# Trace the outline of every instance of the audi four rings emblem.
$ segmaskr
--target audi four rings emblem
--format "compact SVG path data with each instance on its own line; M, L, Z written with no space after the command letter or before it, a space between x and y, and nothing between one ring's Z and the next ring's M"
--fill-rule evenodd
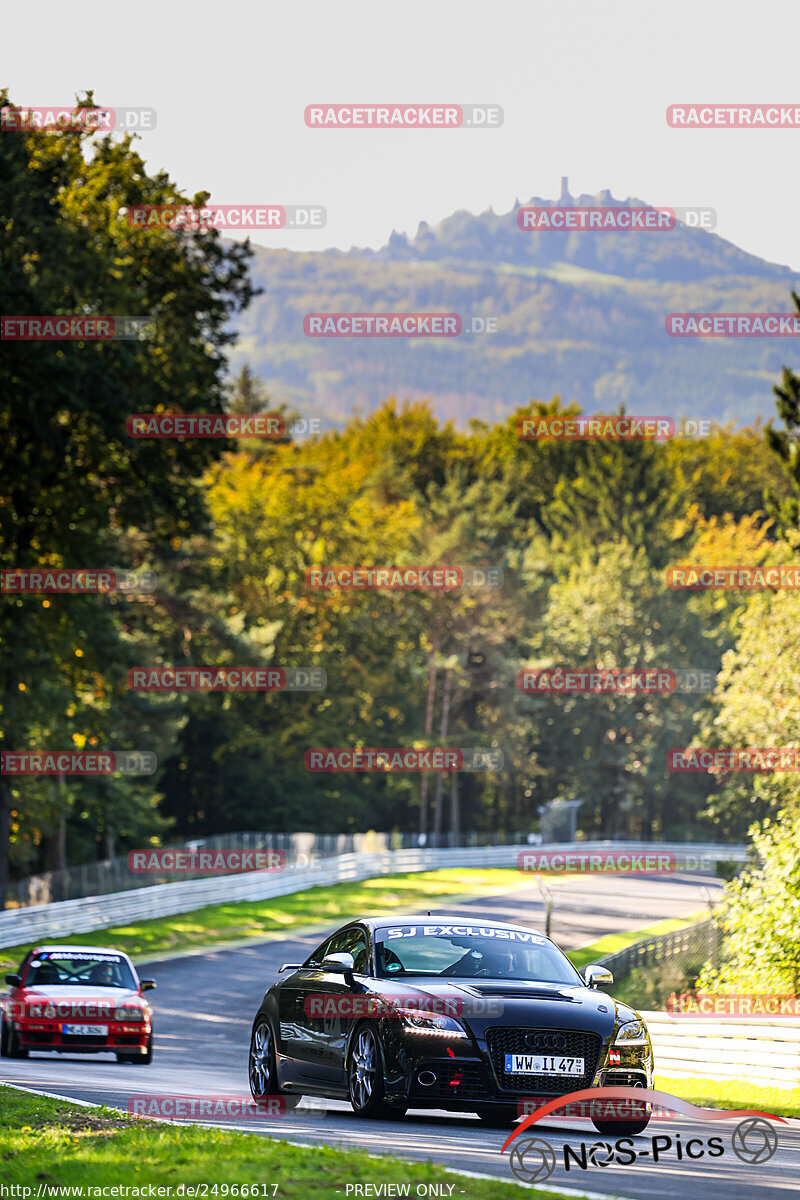
M528 1033L525 1038L526 1045L531 1049L538 1048L542 1049L563 1050L566 1045L566 1040L563 1035L556 1033Z

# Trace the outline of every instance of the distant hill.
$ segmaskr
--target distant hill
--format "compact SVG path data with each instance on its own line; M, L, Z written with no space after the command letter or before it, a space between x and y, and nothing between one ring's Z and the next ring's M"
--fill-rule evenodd
M585 411L611 411L624 402L631 413L710 417L743 422L775 414L771 389L783 364L798 366L798 345L785 339L672 339L665 333L664 317L672 311L793 311L790 292L800 281L789 268L763 261L710 232L679 225L670 231L596 232L520 231L516 218L517 205L508 214L457 212L431 229L423 221L413 239L394 232L383 249L301 253L257 247L252 276L264 291L239 322L240 341L232 356L234 370L246 360L267 384L272 398L323 418L324 426L341 423L353 409L371 410L388 396L429 398L440 417L497 419L531 398L577 400ZM452 311L466 316L497 317L497 331L450 338L310 338L303 333L303 316L310 312ZM525 204L642 207L647 201L615 201L609 192L570 198L565 182L558 202L533 198Z

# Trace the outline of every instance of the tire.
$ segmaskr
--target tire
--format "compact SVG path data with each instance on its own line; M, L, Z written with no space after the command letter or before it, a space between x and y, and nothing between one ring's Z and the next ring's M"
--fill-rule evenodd
M0 1019L0 1057L9 1057L8 1040L8 1036L6 1023L4 1019Z
M153 1040L152 1031L149 1036L145 1054L135 1054L124 1052L116 1052L117 1061L121 1063L130 1063L136 1065L148 1065L152 1062Z
M351 1105L356 1116L370 1119L400 1119L405 1115L408 1104L391 1104L386 1100L383 1066L377 1034L373 1026L365 1022L356 1028L351 1041L347 1066L348 1091Z
M591 1117L595 1130L602 1135L614 1137L623 1137L637 1136L646 1130L650 1121L651 1113L647 1111L648 1105L644 1102L637 1102L632 1107L641 1112L641 1117L632 1116L632 1120L596 1120Z
M486 1126L494 1128L508 1128L516 1122L519 1116L516 1106L505 1106L501 1107L487 1106L487 1107L476 1110L479 1118Z
M248 1061L248 1076L251 1095L257 1104L267 1097L281 1096L285 1103L287 1112L293 1110L301 1102L301 1095L283 1091L278 1085L275 1058L274 1037L270 1026L266 1018L262 1016L255 1023L252 1031Z
M14 1059L27 1059L29 1055L29 1050L20 1044L17 1032L12 1026L9 1030L7 1037L8 1057Z

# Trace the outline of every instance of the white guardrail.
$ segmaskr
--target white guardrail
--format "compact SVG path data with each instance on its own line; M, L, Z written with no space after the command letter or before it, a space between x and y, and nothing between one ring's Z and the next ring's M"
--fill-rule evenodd
M699 1017L680 1016L658 1011L641 1011L652 1039L656 1073L668 1077L696 1077L720 1080L734 1080L764 1087L783 1088L800 1088L800 1019L792 1018L707 1016Z
M580 842L532 846L527 844L496 846L402 850L342 855L302 867L288 866L280 872L254 872L173 882L116 893L8 910L0 912L0 947L20 946L133 922L174 915L225 902L264 899L286 895L315 887L391 874L449 867L516 867L519 853L548 851L585 853L608 851L638 853L675 853L677 869L712 872L715 860L745 862L746 847L715 844L612 842Z

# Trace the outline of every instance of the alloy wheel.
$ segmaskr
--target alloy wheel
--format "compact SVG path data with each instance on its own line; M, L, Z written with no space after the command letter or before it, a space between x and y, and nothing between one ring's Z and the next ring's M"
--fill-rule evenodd
M256 1098L268 1095L270 1088L270 1078L272 1071L272 1034L267 1022L262 1022L256 1027L251 1041L249 1074L251 1091Z
M351 1093L355 1106L364 1109L372 1096L375 1086L377 1051L373 1034L367 1026L359 1031L351 1059L350 1070Z

